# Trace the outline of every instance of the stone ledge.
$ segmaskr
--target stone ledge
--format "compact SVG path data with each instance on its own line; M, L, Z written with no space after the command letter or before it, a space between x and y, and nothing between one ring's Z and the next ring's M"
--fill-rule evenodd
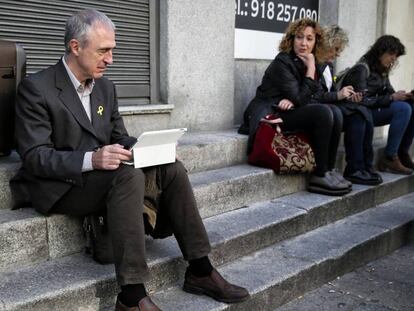
M171 113L174 108L173 104L150 104L146 105L139 105L123 106L119 106L119 111L122 116L132 115L153 114L162 114Z

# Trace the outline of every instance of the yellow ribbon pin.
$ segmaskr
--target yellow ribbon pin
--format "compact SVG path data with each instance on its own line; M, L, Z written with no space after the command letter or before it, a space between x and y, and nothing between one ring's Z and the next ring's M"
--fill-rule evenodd
M102 105L98 106L97 115L98 113L101 117L102 116L104 109Z

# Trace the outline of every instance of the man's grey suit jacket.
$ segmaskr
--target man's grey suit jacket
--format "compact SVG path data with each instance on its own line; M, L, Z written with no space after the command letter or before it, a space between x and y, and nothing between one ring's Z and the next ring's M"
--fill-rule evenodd
M91 122L89 119L61 60L55 65L50 67L23 80L19 86L16 105L16 130L17 150L22 159L22 167L16 176L11 182L12 191L17 207L23 202L29 202L39 211L47 213L50 209L71 187L82 187L82 165L85 152L92 151L97 147L119 142L128 135L121 117L119 113L115 89L113 84L105 78L96 79L91 98Z

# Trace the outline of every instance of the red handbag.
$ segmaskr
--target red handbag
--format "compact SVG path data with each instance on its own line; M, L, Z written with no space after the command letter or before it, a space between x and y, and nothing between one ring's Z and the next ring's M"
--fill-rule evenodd
M260 123L254 140L253 149L248 158L248 162L253 165L269 168L273 169L276 173L285 174L309 172L313 171L315 164L315 159L314 154L310 145L309 140L305 133L292 133L286 134L282 132L279 125L284 122L277 114L271 114L263 118Z

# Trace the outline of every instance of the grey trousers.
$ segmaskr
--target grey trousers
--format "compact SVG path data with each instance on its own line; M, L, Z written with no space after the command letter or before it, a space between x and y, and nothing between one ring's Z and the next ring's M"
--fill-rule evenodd
M56 203L50 212L78 216L85 216L103 208L107 208L108 224L112 239L114 251L116 275L119 285L143 283L148 279L148 267L146 262L143 211L143 207L145 183L145 176L141 169L135 169L131 166L123 165L114 171L93 171L84 173L84 187L74 187ZM162 192L159 210L163 217L163 221L169 220L169 224L176 238L185 260L197 259L208 255L211 249L206 231L198 211L187 173L181 162L177 162L161 166L161 184Z

